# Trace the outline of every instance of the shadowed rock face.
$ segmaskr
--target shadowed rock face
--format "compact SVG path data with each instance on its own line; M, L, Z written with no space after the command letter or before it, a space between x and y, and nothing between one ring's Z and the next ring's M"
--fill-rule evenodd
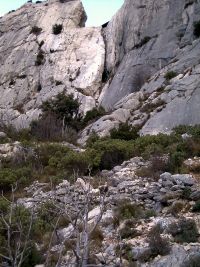
M27 127L31 120L38 118L40 112L40 106L42 102L51 97L56 95L60 92L73 93L76 98L78 98L81 104L80 111L85 112L95 106L95 95L99 95L99 90L101 86L101 78L104 66L105 51L104 47L104 43L100 28L84 28L86 17L87 19L82 3L78 0L72 1L54 1L44 2L37 4L28 3L16 11L6 15L0 19L0 55L1 59L0 74L0 111L2 119L7 122L12 123L17 127ZM62 25L62 30L60 34L53 34L52 28L55 24Z

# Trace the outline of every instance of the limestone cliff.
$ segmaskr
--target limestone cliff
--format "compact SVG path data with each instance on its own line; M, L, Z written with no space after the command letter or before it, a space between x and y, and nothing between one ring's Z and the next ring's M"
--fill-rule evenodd
M87 18L82 4L79 0L69 1L52 1L35 4L27 3L19 9L6 15L0 19L0 57L1 61L0 72L0 106L1 118L7 122L11 122L17 127L27 127L32 119L37 119L40 113L40 106L43 101L63 91L67 93L73 93L74 97L78 98L81 104L81 111L85 112L89 109L95 106L95 99L98 95L101 84L101 76L103 71L105 54L104 43L100 28L84 28L85 22ZM62 33L53 35L52 28L55 24L62 25Z
M155 0L138 0L134 1L130 0L125 0L124 4L117 14L112 18L104 32L106 43L106 59L105 70L107 74L108 81L103 89L99 99L100 103L108 110L112 111L110 115L102 118L94 124L89 126L83 133L80 142L84 142L86 135L86 131L96 131L102 136L108 134L110 128L116 127L121 122L128 121L131 125L140 125L142 134L155 134L159 132L168 132L174 127L180 124L200 124L200 118L198 110L198 105L200 96L199 79L199 65L200 43L198 38L194 33L194 24L200 20L199 13L200 1L176 0L165 1ZM169 77L171 72L173 77Z
M0 19L0 57L1 61L0 72L0 108L1 120L14 124L17 128L27 127L32 120L38 118L41 113L40 107L43 101L56 95L60 92L73 93L80 103L80 112L84 113L97 105L101 105L109 111L109 115L104 116L89 126L81 133L80 142L84 143L90 133L95 130L101 136L108 135L110 129L118 126L120 122L128 121L132 125L140 125L142 134L164 132L168 132L175 126L181 124L200 124L199 107L199 68L200 40L194 33L194 23L199 21L200 1L188 0L141 0L125 0L123 6L104 28L99 27L85 28L86 15L80 0L51 0L37 4L27 3L16 11L8 14ZM61 34L53 34L52 27L56 25L62 25Z

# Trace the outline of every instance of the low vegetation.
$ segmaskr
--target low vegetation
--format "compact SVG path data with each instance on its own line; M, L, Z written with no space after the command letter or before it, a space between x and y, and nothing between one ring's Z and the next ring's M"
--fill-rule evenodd
M54 35L57 35L61 33L63 29L63 25L61 24L55 24L54 26L53 24L52 31Z
M200 37L200 21L196 21L195 23L194 21L194 31L193 32L195 37L198 38Z
M199 236L198 230L196 224L194 220L190 219L181 218L177 223L173 223L170 227L169 233L170 231L170 233L173 237L176 243L185 243L198 242Z
M159 224L155 226L150 230L148 237L148 240L151 253L151 257L153 257L153 258L159 255L163 256L169 254L170 250L170 246L169 242L166 238L162 237L162 230L160 225Z
M42 32L42 28L41 28L37 26L33 26L30 32L32 34L38 35Z
M164 78L168 81L169 81L177 76L177 73L174 71L169 71L165 74Z

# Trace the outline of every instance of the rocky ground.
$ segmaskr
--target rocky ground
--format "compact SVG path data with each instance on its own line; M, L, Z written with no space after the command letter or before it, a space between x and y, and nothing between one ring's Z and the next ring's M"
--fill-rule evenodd
M42 184L38 182L34 182L30 187L25 189L28 194L27 198L19 199L18 201L29 208L35 205L37 206L48 200L53 200L66 206L68 211L76 203L80 209L85 205L84 192L89 189L91 204L90 210L88 216L88 224L92 225L101 212L101 202L102 190L106 188L104 207L103 213L98 226L102 230L103 238L101 245L95 252L93 256L95 259L97 266L122 266L139 266L143 267L150 266L155 267L168 266L200 266L198 265L187 265L187 261L194 261L193 258L198 257L200 248L199 239L178 241L173 233L172 226L181 220L194 220L199 232L200 226L200 211L192 212L195 202L200 199L200 185L198 180L192 174L180 174L172 175L169 173L163 173L158 180L147 177L140 177L137 173L150 164L141 158L133 158L116 167L110 171L102 171L100 186L94 177L86 177L78 178L74 184L64 181L51 191L46 190L48 184ZM157 254L154 258L151 254L151 248L149 242L149 234L156 224L162 228L162 237L168 240L170 249L166 256ZM125 204L127 201L135 205L135 215L120 214L123 210L119 208L119 203ZM70 224L67 228L58 229L62 240L66 240L70 239L73 232L73 228ZM75 266L73 265L65 265L70 254L66 254L63 259L63 266ZM121 244L121 256L116 250ZM163 240L158 240L157 246L163 246L159 243ZM137 214L137 207L140 207L141 211ZM56 245L52 250L60 249ZM128 252L124 249L128 248Z

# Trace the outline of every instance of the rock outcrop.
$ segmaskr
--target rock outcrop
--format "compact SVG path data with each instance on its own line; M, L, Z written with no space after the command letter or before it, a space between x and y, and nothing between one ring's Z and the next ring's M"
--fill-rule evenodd
M156 134L160 132L167 133L174 127L181 124L192 125L199 124L200 120L198 106L200 94L199 87L199 63L200 43L198 38L194 34L194 23L199 21L198 11L200 6L199 1L153 1L149 0L141 1L136 1L126 0L122 7L109 23L104 32L106 43L106 59L105 70L108 80L100 96L99 101L106 109L111 111L110 116L103 117L98 121L88 127L86 131L94 131L103 136L108 134L107 128L116 127L122 121L121 116L116 116L116 114L126 114L125 119L132 125L139 125L141 128L141 134ZM85 130L79 142L84 142L87 138ZM174 75L170 79L168 76L170 73Z
M97 105L101 105L110 113L86 128L81 134L79 142L83 144L94 130L101 136L109 135L110 128L118 127L119 123L127 121L132 125L137 125L141 127L141 134L156 134L160 132L169 133L173 127L182 124L200 124L199 109L199 67L200 42L194 26L199 20L200 1L186 0L182 1L176 0L165 1L139 0L134 1L126 0L121 8L108 24L103 27L85 28L86 15L81 1L77 0L68 1L50 0L37 4L27 3L15 12L11 12L0 19L0 54L1 58L0 75L0 91L1 95L0 104L1 119L7 123L12 123L17 128L28 127L31 121L37 119L40 115L42 102L62 92L69 94L73 93L80 103L80 112L85 113ZM52 27L62 25L60 34L53 34Z
M90 203L91 209L88 215L88 225L92 225L99 215L101 211L99 207L102 202L101 194L102 188L107 188L104 201L105 205L99 225L104 237L99 253L96 252L95 257L98 264L104 262L105 266L110 266L108 262L112 262L112 266L120 261L116 252L119 244L123 247L125 245L133 247L129 253L129 257L133 259L138 267L145 267L149 266L154 267L191 266L189 265L183 265L190 257L199 256L199 251L200 247L199 242L185 242L179 245L173 238L170 231L172 225L182 219L191 220L191 218L195 221L199 232L199 222L200 216L199 212L192 212L192 207L195 203L191 199L193 195L199 193L199 184L193 176L188 174L179 174L173 175L169 173L163 173L157 181L149 177L141 177L137 174L144 168L149 166L150 162L145 161L141 158L137 157L125 162L121 165L115 167L110 171L103 170L100 176L106 178L106 182L105 186L98 186L94 188L92 185L93 177L86 177L78 178L74 184L70 184L66 179L53 190L48 191L48 184L35 181L31 186L25 189L28 194L27 198L18 199L18 203L22 204L29 208L40 205L48 200L64 204L67 212L72 211L77 209L84 210L85 200L85 191L90 195ZM170 242L170 250L169 255L159 255L153 259L147 254L150 250L148 242L148 232L156 225L160 225L163 230L163 234ZM129 219L125 218L128 213L123 213L124 217L122 222L118 226L114 223L117 218L115 211L120 202L125 203L127 201L144 208L147 214L139 215L142 217ZM60 240L69 240L73 235L74 229L71 223L68 226L59 230ZM126 223L133 221L135 235L132 236L129 226L125 227ZM120 230L124 228L125 236L121 236L119 242ZM130 266L130 262L124 261L121 266ZM126 258L127 253L123 253L121 258ZM65 266L66 255L61 266ZM186 191L191 195L184 195ZM55 250L59 248L55 245ZM161 246L158 240L158 246ZM71 262L74 259L70 258ZM200 196L196 199L200 199Z
M105 52L104 43L100 28L84 28L85 22L87 18L82 4L79 0L71 1L56 1L42 2L37 4L27 3L19 9L6 15L0 19L0 54L1 58L0 75L0 107L1 119L5 121L13 124L18 128L28 126L31 120L37 119L40 113L40 106L43 101L56 95L60 92L73 93L75 98L79 99L81 104L80 111L84 113L95 106L95 99L98 96L101 85L101 78L104 66L104 62ZM52 27L57 24L62 25L61 34L53 34Z

